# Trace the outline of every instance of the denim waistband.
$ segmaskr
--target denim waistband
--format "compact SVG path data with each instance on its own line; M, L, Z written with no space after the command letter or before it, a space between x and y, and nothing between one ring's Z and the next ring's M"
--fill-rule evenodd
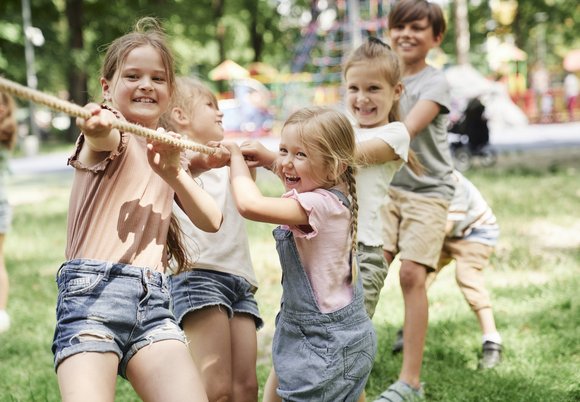
M283 315L285 320L289 322L299 324L322 323L332 323L344 321L346 319L353 320L366 319L368 316L364 307L364 303L362 295L357 295L350 304L336 311L328 313L302 312L291 309L284 302L281 307L281 312Z
M77 271L81 271L103 275L104 278L113 277L120 277L137 278L144 282L154 286L163 287L167 285L167 276L163 273L147 267L141 267L122 263L80 258L67 261L62 264L57 273L57 278L60 274L62 269L69 268Z

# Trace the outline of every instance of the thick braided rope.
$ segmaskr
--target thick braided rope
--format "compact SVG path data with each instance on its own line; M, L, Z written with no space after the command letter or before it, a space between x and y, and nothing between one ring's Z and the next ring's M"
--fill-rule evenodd
M0 90L14 96L38 103L57 111L63 112L71 116L88 119L92 114L82 107L75 104L21 85L1 77L0 78ZM184 149L188 149L210 155L216 152L214 148L208 147L183 138L177 139L165 134L131 123L118 119L112 121L112 126L120 131L129 132L149 139L178 147Z

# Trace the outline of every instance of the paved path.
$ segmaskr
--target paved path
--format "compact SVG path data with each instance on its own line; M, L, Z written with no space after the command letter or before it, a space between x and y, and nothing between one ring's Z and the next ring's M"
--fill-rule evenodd
M580 146L580 122L572 123L546 124L539 124L531 125L515 128L511 128L490 133L490 143L495 146L498 150L517 150L536 149L575 146Z
M578 147L580 156L580 122L570 123L531 125L507 129L490 133L490 142L501 152L564 147ZM47 173L61 173L72 172L72 168L66 164L70 152L10 159L11 171L15 176L22 175L33 175ZM279 139L275 137L263 137L259 139L268 149L277 150Z

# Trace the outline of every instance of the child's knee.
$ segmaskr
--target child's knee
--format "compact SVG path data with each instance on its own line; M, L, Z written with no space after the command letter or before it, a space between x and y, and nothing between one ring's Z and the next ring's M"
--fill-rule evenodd
M426 268L419 264L413 263L409 264L402 264L399 273L399 278L401 287L404 292L413 289L421 287L425 288L427 272Z

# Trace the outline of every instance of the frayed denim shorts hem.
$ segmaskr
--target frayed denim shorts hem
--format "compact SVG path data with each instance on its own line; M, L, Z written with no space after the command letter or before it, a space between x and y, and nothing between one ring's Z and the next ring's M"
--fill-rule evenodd
M58 295L56 311L56 326L52 348L55 370L67 358L80 353L90 352L103 353L115 353L119 359L118 374L125 378L127 365L130 359L142 348L159 341L176 340L185 343L184 333L179 327L170 309L170 295L167 277L163 274L154 270L125 264L85 259L77 259L63 263L57 274Z
M248 314L254 319L257 331L264 325L254 295L256 289L246 280L239 276L217 271L201 269L194 269L170 276L170 286L172 297L172 309L178 323L182 324L183 319L186 314L205 308L216 306L225 310L231 320L235 314Z

